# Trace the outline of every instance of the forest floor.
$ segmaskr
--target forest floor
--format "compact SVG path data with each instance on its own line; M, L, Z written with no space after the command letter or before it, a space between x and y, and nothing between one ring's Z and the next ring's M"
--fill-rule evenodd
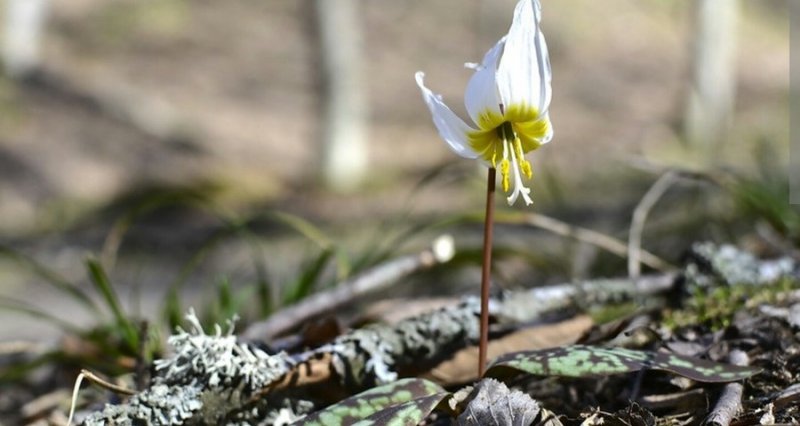
M349 425L364 419L387 425L392 418L404 424L488 424L468 418L480 415L482 398L490 398L493 424L512 424L510 419L527 418L530 424L571 425L727 425L796 424L800 421L800 388L800 290L797 261L787 257L762 261L729 245L697 244L679 273L647 276L640 279L599 280L495 295L492 304L492 328L489 350L492 365L481 381L476 381L476 301L438 300L433 311L420 300L397 301L375 309L371 322L356 329L341 329L333 312L301 319L278 338L248 328L239 339L215 331L206 337L195 316L189 319L188 327L171 338L172 351L155 364L120 357L112 362L131 365L133 373L106 381L87 369L93 385L80 391L78 419L90 425L135 421L176 424L296 424ZM20 405L21 411L5 420L18 424L63 424L68 410L64 402L71 388L52 388L58 376L75 374L53 364L25 386L6 387L2 400L3 412ZM98 356L96 343L73 335L61 348L86 361ZM477 384L476 390L494 383L486 377L500 378L508 387L483 397L463 386ZM279 310L272 319L288 314ZM520 399L536 401L526 405Z

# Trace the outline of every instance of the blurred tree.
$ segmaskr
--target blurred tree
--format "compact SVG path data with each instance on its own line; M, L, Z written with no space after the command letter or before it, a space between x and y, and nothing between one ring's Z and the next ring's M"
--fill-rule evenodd
M800 80L795 79L797 74L792 74L800 71L800 30L797 26L800 21L800 2L795 1L790 3L790 56L790 79L790 117L789 121L790 125L790 165L789 169L790 185L790 200L791 204L800 204L800 135L800 131L794 130L800 128Z
M49 5L49 0L5 0L5 28L3 40L3 64L7 73L15 77L24 77L33 71L39 66L41 41Z
M692 64L692 78L690 84L684 126L685 138L692 150L703 157L703 162L708 164L719 158L717 154L727 135L731 122L736 88L735 75L736 28L738 21L740 4L738 0L697 0L694 4L695 28Z
M365 175L368 155L366 141L365 80L363 70L363 45L361 24L358 14L358 0L314 0L314 11L318 43L318 52L321 62L321 68L318 74L321 91L323 121L319 139L322 152L321 170L323 182L332 189L339 191L353 190L362 182Z

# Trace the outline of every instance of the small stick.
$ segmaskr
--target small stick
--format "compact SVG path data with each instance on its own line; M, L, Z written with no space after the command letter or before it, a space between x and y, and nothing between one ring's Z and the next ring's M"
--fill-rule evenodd
M702 424L705 426L729 426L734 417L741 408L741 403L743 392L743 384L740 382L732 382L725 385L719 398L711 413L706 418ZM746 353L740 350L733 350L729 355L729 361L735 365L745 366L749 364L749 359Z
M455 248L452 237L445 235L439 237L433 242L432 247L419 253L401 257L376 266L338 285L334 288L314 294L293 305L278 311L265 320L251 324L242 335L245 339L268 341L290 330L308 318L315 317L343 306L362 295L379 291L388 287L399 279L410 274L448 261L453 257Z
M524 215L509 214L497 215L498 223L516 223L528 225L539 228L560 236L569 238L596 246L622 258L628 258L628 247L625 242L594 230L572 225L557 219L538 213L528 213ZM678 268L646 250L641 250L641 263L656 270L664 272L673 271Z
M634 211L629 233L628 252L628 270L630 278L635 279L639 277L641 268L640 261L642 253L641 246L642 234L645 222L649 213L652 208L679 176L675 170L669 170L662 175L649 189L636 207Z
M486 370L488 341L490 280L491 268L493 225L494 207L494 197L496 185L496 170L493 166L488 169L487 187L486 210L484 225L483 257L481 283L481 307L478 374L480 378Z
M134 395L136 391L113 384L101 378L87 369L82 369L77 378L74 386L72 396L69 414L67 422L67 426L71 425L77 403L78 395L82 381L85 378L101 387L116 393L127 395Z
M108 390L116 393L130 396L136 394L135 390L130 389L108 382L92 372L86 369L82 369L80 375L97 385Z

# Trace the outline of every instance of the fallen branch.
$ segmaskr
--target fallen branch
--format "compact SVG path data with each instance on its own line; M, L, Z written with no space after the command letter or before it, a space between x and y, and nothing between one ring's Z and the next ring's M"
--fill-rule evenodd
M432 247L417 254L405 256L377 266L351 279L344 282L330 290L317 293L306 298L300 302L277 312L264 321L254 323L247 328L241 336L247 339L269 341L302 323L306 319L321 315L326 312L330 312L347 304L357 297L385 289L401 278L415 272L449 261L454 253L453 241L451 236L441 236L433 243Z
M460 303L400 321L395 325L376 324L350 332L337 338L331 343L295 356L296 366L277 387L282 388L298 383L315 384L336 378L340 385L352 393L377 385L391 382L402 376L408 376L429 370L461 349L477 343L479 328L479 299L470 296ZM671 273L633 280L626 279L589 281L537 288L519 292L507 292L490 300L489 311L492 323L502 328L539 322L545 319L554 320L559 316L563 318L587 306L644 298L670 290L676 278ZM272 385L262 391L261 395L272 392L276 387ZM306 370L315 372L313 379L307 377Z

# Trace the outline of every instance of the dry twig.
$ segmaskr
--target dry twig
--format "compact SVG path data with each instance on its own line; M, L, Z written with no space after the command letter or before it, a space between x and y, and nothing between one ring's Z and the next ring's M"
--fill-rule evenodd
M317 316L343 306L357 297L369 293L385 289L397 280L411 273L449 261L454 253L453 241L451 236L442 236L435 240L431 248L417 254L405 256L378 266L342 283L331 290L317 293L292 306L284 309L274 314L266 320L253 324L245 330L242 336L247 339L257 339L265 341L269 341L299 324L305 319Z
M519 222L549 231L554 234L590 244L603 249L617 256L624 258L628 256L628 247L624 242L605 234L593 230L572 225L548 216L536 213L530 213L523 216L521 220L516 219L508 215L504 215L502 220L506 222ZM646 265L656 270L664 272L675 270L677 268L655 255L645 250L641 250L641 262Z
M734 417L741 408L742 397L743 393L743 384L740 382L732 382L725 385L719 399L708 417L704 420L703 425L712 426L729 426ZM745 366L749 364L749 359L746 353L740 350L733 350L729 355L729 360L732 364L737 365Z
M641 272L641 267L640 263L643 256L641 246L642 233L646 219L651 209L676 180L678 176L677 172L673 170L669 170L662 175L650 188L641 200L634 211L629 233L628 252L628 270L630 278L635 279L639 277Z

